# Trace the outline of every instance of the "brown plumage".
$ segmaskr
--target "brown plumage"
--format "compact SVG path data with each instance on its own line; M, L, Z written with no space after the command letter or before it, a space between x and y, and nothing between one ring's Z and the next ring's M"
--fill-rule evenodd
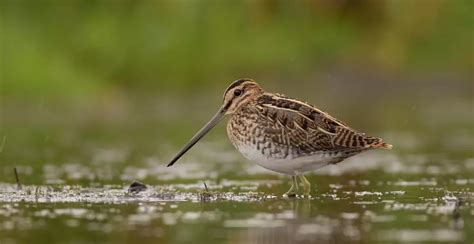
M304 186L304 194L308 196L310 184L302 174L329 164L334 164L366 150L379 148L388 149L393 147L389 144L385 143L382 139L368 136L355 130L326 113L307 103L278 94L265 92L253 79L241 79L232 83L227 89L224 94L223 106L208 124L196 134L193 138L169 164L170 166L189 149L226 115L231 116L227 126L228 136L233 145L247 158L268 169L293 176L293 183L297 182L295 177L299 175ZM287 195L295 195L295 186L294 183Z

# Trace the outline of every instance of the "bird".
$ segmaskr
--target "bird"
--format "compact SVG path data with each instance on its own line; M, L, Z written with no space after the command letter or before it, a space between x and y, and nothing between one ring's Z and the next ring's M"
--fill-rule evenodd
M316 170L322 167L339 163L345 159L371 149L392 149L392 145L384 142L381 138L367 136L309 103L294 99L281 94L266 92L255 80L248 78L233 81L224 92L222 105L217 112L190 140L167 165L168 168L173 165L190 149L225 117L230 117L227 123L227 132L229 140L238 151L247 159L256 163L262 167L272 171L291 176L291 187L283 196L293 197L297 196L299 192L298 178L303 188L303 196L310 196L311 190L311 184L303 174Z

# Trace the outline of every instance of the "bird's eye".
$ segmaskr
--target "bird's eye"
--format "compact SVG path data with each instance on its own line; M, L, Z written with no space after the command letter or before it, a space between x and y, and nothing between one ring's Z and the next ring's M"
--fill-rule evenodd
M240 96L242 94L242 90L241 89L237 89L234 91L234 95L236 96Z

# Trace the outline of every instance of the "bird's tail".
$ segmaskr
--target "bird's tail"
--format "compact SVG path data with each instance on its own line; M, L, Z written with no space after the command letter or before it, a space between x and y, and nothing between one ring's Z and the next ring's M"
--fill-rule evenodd
M392 149L392 145L384 142L381 138L367 136L363 133L358 133L352 130L342 127L338 127L336 130L336 136L333 137L332 141L334 145L345 147L347 148L372 149L380 148L385 149Z
M379 138L371 137L372 138L368 137L370 138L366 138L368 143L368 147L371 148L375 149L379 148L384 149L392 149L393 147L393 145L383 142L383 140Z

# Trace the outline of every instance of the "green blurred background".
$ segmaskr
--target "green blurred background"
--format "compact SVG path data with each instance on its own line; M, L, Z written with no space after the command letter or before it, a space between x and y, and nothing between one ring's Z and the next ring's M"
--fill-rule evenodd
M468 0L376 1L372 0L344 1L301 1L297 4L287 1L120 1L47 1L1 0L1 44L2 96L20 96L28 99L43 98L82 98L110 92L146 91L157 95L170 90L180 92L200 92L207 89L224 89L229 82L241 77L252 77L265 83L278 82L303 86L307 83L326 82L317 76L336 73L340 70L345 73L359 73L391 76L399 86L415 86L406 76L448 77L443 81L448 83L459 82L472 83L473 57L473 2ZM352 82L346 79L340 82Z

